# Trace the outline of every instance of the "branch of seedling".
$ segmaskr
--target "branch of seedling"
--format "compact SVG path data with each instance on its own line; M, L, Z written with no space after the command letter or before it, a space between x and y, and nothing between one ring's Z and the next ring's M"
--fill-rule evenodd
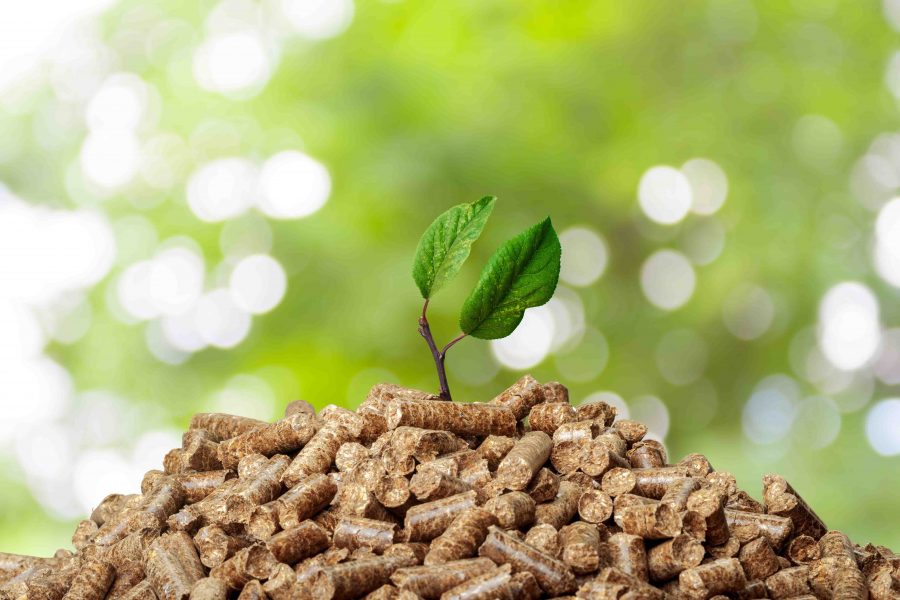
M431 296L457 274L483 229L496 201L495 197L485 197L473 203L455 206L438 217L420 238L413 269L413 277L424 299L424 303L417 330L427 343L437 370L441 399L452 401L446 374L445 363L447 351L467 336L488 340L506 337L517 327L527 308L547 303L557 286L560 267L561 247L549 217L504 243L488 261L475 288L464 303L460 316L461 333L439 350L426 317Z

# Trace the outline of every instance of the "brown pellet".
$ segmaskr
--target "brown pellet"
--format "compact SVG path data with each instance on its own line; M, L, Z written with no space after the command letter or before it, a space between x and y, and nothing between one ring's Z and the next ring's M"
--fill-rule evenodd
M488 461L489 470L496 470L502 460L516 444L516 440L508 436L488 435L481 443L476 450L476 454L480 457Z
M293 527L314 516L332 501L337 492L337 486L334 480L326 474L316 474L300 482L288 490L276 500L276 508L280 525L284 530Z
M613 502L610 496L602 490L590 489L582 492L578 502L578 513L582 520L592 523L601 523L608 520L612 516L613 510Z
M677 511L681 512L687 509L688 498L693 492L699 488L699 479L688 477L686 478L676 479L670 483L660 501L671 506Z
M390 577L391 581L401 590L408 590L427 600L436 600L446 591L472 578L496 569L496 565L489 558L471 558L434 565L411 566L398 569Z
M354 561L325 567L313 573L309 583L309 591L313 600L348 600L362 596L386 583L395 570L407 566L411 566L408 561L400 557L381 557Z
M628 593L637 594L636 599L647 600L664 600L665 596L665 592L656 588L632 575L614 567L604 567L596 577L595 581L599 582L625 585L629 591Z
M765 579L766 587L770 598L777 599L782 599L805 595L812 593L808 581L808 567L804 565L781 570Z
M614 517L615 522L624 532L639 536L645 539L660 539L673 538L681 532L681 520L677 512L667 505L663 504L638 504L616 511Z
M765 511L764 507L743 490L739 490L729 495L725 508L749 512L764 513Z
M438 564L475 556L478 548L484 541L489 527L497 524L497 519L494 514L480 507L472 507L463 511L456 516L450 524L431 544L428 552L424 559L426 565Z
M817 541L813 538L807 535L800 535L793 538L789 544L787 550L787 555L792 562L796 565L808 564L821 558L821 552Z
M364 600L393 600L398 597L399 591L394 585L386 584L364 596Z
M356 516L392 522L397 520L377 499L373 493L368 491L362 486L355 484L345 484L339 489L339 493L333 504L336 516ZM335 518L333 526L338 522Z
M508 564L499 568L495 566L488 571L459 584L442 594L441 600L514 600L512 585L512 569Z
M582 472L592 477L599 477L612 468L630 468L628 460L627 460L615 452L609 449L608 445L598 442L598 439L594 439L590 444L583 461L579 466Z
M736 558L722 558L682 571L679 575L679 585L682 591L690 597L709 598L717 594L723 594L734 593L744 589L746 585L746 578L740 563Z
M420 501L436 500L471 490L473 486L457 477L434 470L423 470L413 475L407 489Z
M488 500L484 505L485 510L493 513L497 520L497 524L504 529L518 529L526 527L532 524L535 518L535 502L529 495L521 491L513 491Z
M741 541L736 537L732 535L725 543L717 545L708 544L708 540L705 544L705 548L708 555L713 558L731 558L737 556L741 547Z
M188 597L195 582L204 577L205 573L192 541L183 531L163 535L152 542L145 552L144 559L145 572L157 596L162 600L183 600Z
M145 579L141 582L137 584L120 597L120 600L157 600L157 597L149 581Z
M228 588L224 581L211 577L206 577L197 581L194 585L190 593L190 600L226 600L228 593Z
M363 444L356 442L345 442L339 448L335 456L335 465L340 472L352 472L369 457L369 451Z
M790 518L792 522L795 535L807 535L817 539L826 533L827 528L823 522L790 485L783 477L773 474L768 474L763 477L764 488L763 492L767 513Z
M575 471L588 460L588 454L593 438L598 432L598 425L592 421L577 421L562 425L553 433L552 442L551 461L554 467L561 474L567 474Z
M559 476L548 468L542 467L535 475L525 490L537 504L550 501L554 499L558 493L560 482Z
M582 490L578 485L565 481L561 481L556 498L550 502L537 505L535 511L535 522L549 524L559 529L572 520L578 510L578 505Z
M207 430L219 440L224 440L235 437L244 433L268 425L265 422L247 417L218 413L198 413L191 418L189 429L194 430Z
M404 506L410 501L411 491L410 487L411 483L410 480L403 476L390 476L386 475L376 485L373 491L377 500L384 506L388 508L398 508ZM466 491L468 487L459 490L459 492Z
M632 445L642 440L648 431L647 426L636 421L625 419L613 422L612 426L625 440L628 444Z
M552 381L546 383L541 386L543 391L543 402L548 403L569 403L569 390L565 385L557 381Z
M793 531L793 526L790 519L773 515L746 512L726 509L725 514L729 528L753 526L761 534L767 538L776 550L780 549Z
M408 510L405 517L404 528L410 542L429 541L441 535L458 515L464 511L475 506L477 497L474 491L464 493L417 505Z
M544 403L535 405L530 411L528 420L532 431L541 431L549 435L553 435L558 428L566 423L570 423L576 420L576 411L573 407L566 403Z
M117 600L128 593L129 591L141 582L145 580L146 575L141 561L132 561L115 566L115 577L105 597L109 600Z
M697 453L693 453L685 456L675 465L687 468L690 476L700 478L705 477L713 471L712 465L706 456Z
M687 501L687 509L703 516L705 520L706 542L711 545L717 545L724 544L730 536L724 508L727 495L723 492L714 488L702 488L692 492Z
M780 569L778 558L767 539L761 536L760 537L745 544L741 547L738 556L747 577L751 579L765 579Z
M415 402L395 400L388 403L386 416L388 428L393 429L404 425L423 428L449 431L459 435L467 435L486 436L491 434L511 436L516 433L516 418L511 410L501 405L477 403L459 403L440 401L419 401Z
M536 473L544 466L550 455L553 443L549 435L541 431L531 431L522 436L515 445L503 459L497 469L497 480L508 489L515 490L524 490Z
M664 495L670 485L677 480L690 476L690 472L688 468L683 466L670 466L666 467L633 469L633 473L635 477L634 493L650 498L661 499Z
M421 462L427 462L434 459L438 456L462 449L466 444L452 432L426 429L415 427L401 426L393 429L390 439L390 446L401 455L410 456Z
M636 481L636 475L631 469L615 467L609 470L602 476L601 483L601 489L611 496L617 496L629 493L635 489Z
M645 582L649 579L648 558L644 541L641 537L625 533L617 533L610 536L603 544L602 548L603 562L604 566L612 566Z
M211 569L210 576L223 580L230 590L241 590L251 579L268 579L278 563L270 550L263 544L255 544L241 550L218 567Z
M103 546L110 545L122 539L131 533L145 527L161 527L165 524L167 517L176 512L181 508L185 501L184 492L180 484L174 480L168 479L160 482L150 493L143 496L138 506L130 509L123 510L107 521L101 526L93 540L95 544Z
M288 417L293 415L302 413L314 415L316 414L316 409L311 403L305 400L300 399L289 402L285 407L283 416Z
M650 549L647 555L647 563L650 580L656 582L666 581L677 576L684 570L698 566L702 562L704 555L704 549L700 542L688 535L682 534L658 544Z
M256 507L251 514L246 527L248 533L260 540L266 540L281 529L278 518L278 499Z
M276 454L287 454L297 450L310 441L318 427L318 420L315 415L304 412L300 412L287 417L277 422L260 427L223 441L218 446L218 457L225 469L234 469L242 457L249 454L258 453L267 456L272 456Z
M292 487L311 475L327 472L332 464L341 445L352 440L359 432L360 424L337 418L327 420L309 441L300 451L282 475L282 480L286 486Z
M570 567L575 574L582 575L594 572L600 567L601 541L600 531L596 525L580 521L577 521L563 527L559 532L559 540L561 548L561 557L564 563Z
M648 441L641 441L633 445L631 449L627 451L626 456L632 467L637 468L656 468L665 466L666 462L664 453L657 445L648 443Z
M202 527L193 538L194 544L198 550L201 563L208 568L213 568L220 565L239 550L251 544L252 540L246 536L240 535L230 535L221 526L213 524Z
M381 553L394 543L396 525L392 523L359 517L344 517L339 521L334 530L333 537L334 546L350 549L352 551L358 548L367 548L376 553Z
M319 525L312 521L307 520L292 528L284 530L274 535L266 541L266 545L274 557L281 563L293 564L315 555L329 547L330 542L328 533Z
M552 525L546 524L539 524L530 528L526 534L524 541L530 545L550 556L558 556L561 548L559 533Z
M241 591L236 600L267 600L262 583L258 580L255 579L248 582Z
M490 401L490 404L502 406L510 410L517 421L524 419L535 405L544 401L544 389L541 384L529 375L525 375L496 397Z
M617 409L607 403L598 401L594 402L583 403L576 407L576 414L577 420L593 420L604 426L608 426L612 425L617 414Z
M241 480L232 490L225 500L225 505L230 521L235 522L248 523L253 510L258 506L274 500L281 495L283 488L281 477L291 460L286 455L276 455L269 459L265 466L251 477Z
M542 590L552 597L574 592L576 588L575 577L569 568L562 562L545 554L499 529L495 526L491 526L487 537L479 549L479 555L488 557L498 564L510 564L514 570L530 572L536 579Z
M107 562L91 560L82 564L69 589L63 598L65 600L102 600L106 595L116 575L115 567Z

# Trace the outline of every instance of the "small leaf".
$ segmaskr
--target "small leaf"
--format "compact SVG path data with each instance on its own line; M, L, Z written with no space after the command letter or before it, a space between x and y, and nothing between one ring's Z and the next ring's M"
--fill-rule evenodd
M428 299L456 275L469 255L472 244L478 239L492 211L496 198L491 196L487 196L469 204L461 204L451 208L435 219L420 239L415 258L413 270L413 277L424 299Z
M522 319L526 309L546 303L552 296L557 285L560 269L561 245L549 217L504 243L497 250L483 270L477 285L465 302L460 317L460 326L463 332L480 339L496 339L505 337L514 331Z

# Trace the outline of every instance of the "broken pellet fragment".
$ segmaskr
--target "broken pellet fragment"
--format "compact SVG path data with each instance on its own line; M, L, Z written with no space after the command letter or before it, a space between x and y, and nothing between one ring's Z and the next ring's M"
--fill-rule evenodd
M423 562L427 565L438 564L475 556L478 548L484 541L489 527L497 524L497 519L494 514L480 507L470 507L459 513L439 536L433 540Z
M682 571L679 576L679 585L682 591L690 597L709 598L717 594L728 594L737 592L744 589L746 585L746 578L740 563L736 558L723 558Z
M683 534L662 542L651 548L647 554L647 562L650 580L656 582L666 581L676 576L685 570L700 565L704 556L704 549L700 542L688 535Z
M495 526L490 526L488 535L479 550L479 555L488 557L498 564L510 564L514 570L530 572L536 579L541 588L552 597L573 592L576 588L575 578L570 569L562 562L545 554L512 536Z
M292 528L284 530L274 535L266 541L266 545L274 557L281 563L293 564L315 555L329 547L329 535L321 526L312 521L307 520Z
M535 405L544 401L544 387L530 375L525 375L489 402L490 404L505 407L513 413L516 421L524 419Z
M596 571L600 565L600 552L601 536L597 525L580 521L576 521L561 528L559 532L559 537L561 549L561 559L575 574L582 575Z
M512 411L504 406L480 403L459 403L440 401L419 401L415 402L395 400L388 403L386 416L388 429L395 429L401 426L410 426L426 429L445 430L460 435L486 436L491 434L510 436L516 434L516 420Z
M404 524L404 529L408 537L408 541L415 542L432 540L442 534L459 514L476 505L477 495L473 490L460 494L414 506L407 511Z
M301 412L287 417L277 422L260 427L223 441L218 446L218 457L225 469L234 469L242 457L249 454L258 453L267 456L290 453L302 447L313 437L318 427L318 419L312 414Z
M541 431L532 431L527 433L518 440L515 445L503 459L497 469L497 480L507 488L513 490L524 490L536 473L544 466L550 455L553 443L549 435Z
M408 590L427 600L437 600L446 591L472 578L497 568L494 562L487 558L471 558L435 565L410 566L398 569L390 577L391 581L401 590Z
M399 568L410 566L409 561L401 557L381 557L359 560L324 567L314 572L309 580L309 592L313 600L348 600L362 596L388 582L391 575Z
M521 491L513 491L488 500L484 505L484 509L494 514L497 520L497 524L504 529L518 529L529 526L535 519L535 502L529 495Z
M764 490L763 494L768 513L789 518L792 522L795 535L807 535L817 539L826 533L827 528L821 519L817 515L796 492L784 478L778 475L768 474L763 477Z
M358 548L367 548L376 553L381 553L393 544L397 526L393 523L360 517L343 517L335 527L333 535L333 542L335 546L348 549L352 551Z

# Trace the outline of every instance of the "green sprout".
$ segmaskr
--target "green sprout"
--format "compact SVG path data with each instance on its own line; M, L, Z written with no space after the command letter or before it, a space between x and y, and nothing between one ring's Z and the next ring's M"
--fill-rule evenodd
M487 196L472 203L454 206L436 218L419 241L412 273L424 301L418 329L431 351L437 369L441 399L452 400L445 371L446 352L454 345L467 336L488 340L506 337L514 331L521 321L527 308L543 305L551 299L557 285L560 271L561 245L549 217L518 234L501 245L486 264L475 287L463 304L459 321L461 333L440 349L436 346L427 318L427 310L432 296L456 275L469 255L473 244L481 234L496 202L496 197Z

